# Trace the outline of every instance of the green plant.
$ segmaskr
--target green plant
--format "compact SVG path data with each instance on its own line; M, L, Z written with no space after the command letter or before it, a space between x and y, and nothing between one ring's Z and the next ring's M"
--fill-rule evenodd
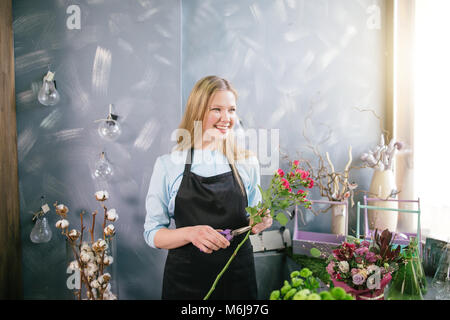
M345 290L339 287L335 287L327 291L317 292L320 286L319 279L314 276L312 271L308 268L304 268L299 271L293 271L290 275L290 281L285 280L282 289L272 291L269 298L271 300L355 300L352 296L346 293Z

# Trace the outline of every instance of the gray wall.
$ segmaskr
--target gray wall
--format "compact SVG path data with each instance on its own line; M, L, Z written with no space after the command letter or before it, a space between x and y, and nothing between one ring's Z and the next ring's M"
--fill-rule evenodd
M40 196L44 194L49 204L58 201L70 207L70 221L76 226L79 212L85 209L88 213L100 208L93 196L96 190L107 189L112 196L107 205L116 208L120 216L117 226L118 249L117 265L120 299L159 299L166 251L148 248L142 237L146 192L156 156L170 151L170 133L178 125L187 96L196 80L208 74L216 74L230 79L239 91L239 114L246 128L280 129L280 144L283 151L294 157L298 151L309 157L302 134L306 114L311 113L307 136L319 143L330 129L330 137L320 147L323 152L328 150L336 167L341 169L347 160L347 147L352 144L354 158L376 143L379 131L377 120L369 114L356 111L354 107L371 108L383 116L384 86L384 23L376 30L367 27L367 8L375 3L380 6L383 19L384 1L362 0L249 1L175 0L93 0L79 1L57 0L34 1L16 0L13 4L19 170L24 289L25 299L67 299L65 264L65 245L55 228L50 243L35 245L28 239L32 228L31 212L38 210ZM43 107L37 100L37 92L49 63L54 72L62 101L55 107ZM103 141L98 135L95 120L106 117L111 102L122 126L122 135L114 142ZM102 150L115 169L114 179L104 182L93 179L91 173ZM67 7L75 3L81 7L81 30L66 29ZM329 217L324 215L311 220L304 229L327 232ZM359 170L352 177L367 189L370 171ZM270 178L262 176L263 188ZM56 217L51 213L50 222L53 227Z

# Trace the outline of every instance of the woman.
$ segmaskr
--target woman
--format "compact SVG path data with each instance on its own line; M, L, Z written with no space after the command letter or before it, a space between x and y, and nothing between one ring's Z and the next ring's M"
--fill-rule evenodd
M254 206L260 201L261 196L257 186L260 180L258 160L247 151L239 148L235 142L232 130L236 120L236 105L237 93L227 80L214 76L209 76L197 81L188 99L185 112L179 127L180 132L188 133L178 139L175 151L170 154L158 157L155 164L146 201L145 240L151 247L169 250L164 271L162 299L202 299L207 293L217 275L226 263L245 234L240 235L229 241L219 232L225 229L234 229L249 225L248 215L244 209L248 206ZM257 299L257 292L253 253L250 241L246 241L224 275L219 282L210 299ZM272 225L272 218L268 216L252 228L252 233L258 233ZM170 218L174 218L176 229L169 229ZM176 157L184 159L182 163L175 161Z

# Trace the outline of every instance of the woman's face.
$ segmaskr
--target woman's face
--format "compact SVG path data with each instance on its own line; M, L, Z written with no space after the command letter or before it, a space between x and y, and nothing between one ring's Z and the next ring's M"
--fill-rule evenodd
M236 119L236 102L235 95L230 91L221 90L216 92L211 98L208 105L202 125L203 129L203 148L216 140L216 141L226 138L228 134L233 127Z

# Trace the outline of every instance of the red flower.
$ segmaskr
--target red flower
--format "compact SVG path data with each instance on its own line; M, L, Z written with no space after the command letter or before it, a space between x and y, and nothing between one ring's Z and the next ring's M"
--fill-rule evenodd
M278 169L277 172L280 177L283 177L284 175L284 171L282 169Z
M298 167L299 163L299 160L295 160L294 162L293 160L293 165L294 167Z
M308 178L309 184L308 188L312 188L314 185L314 181L310 178Z
M283 178L281 179L282 185L283 185L285 189L290 189L290 185L287 179Z
M302 196L305 192L304 191L300 189L300 190L297 191L297 195L301 194Z

